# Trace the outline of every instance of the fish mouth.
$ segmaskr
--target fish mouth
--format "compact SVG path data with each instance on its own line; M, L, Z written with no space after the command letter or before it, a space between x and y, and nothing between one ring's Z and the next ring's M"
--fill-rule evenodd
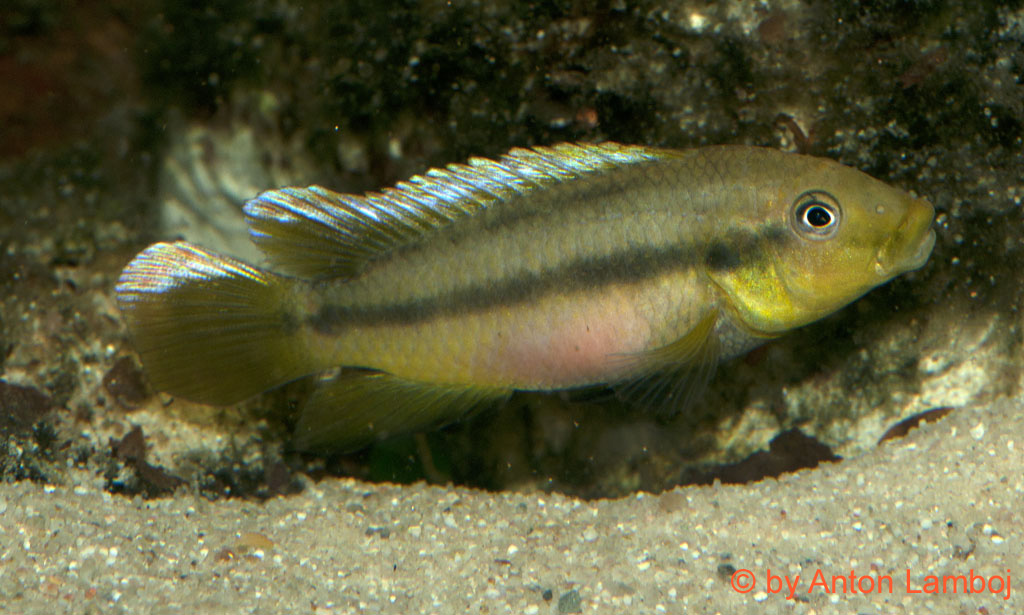
M927 262L936 241L936 233L931 227L934 217L934 207L925 199L917 199L910 202L907 212L897 228L877 253L875 268L878 274L887 279L906 272L918 269Z

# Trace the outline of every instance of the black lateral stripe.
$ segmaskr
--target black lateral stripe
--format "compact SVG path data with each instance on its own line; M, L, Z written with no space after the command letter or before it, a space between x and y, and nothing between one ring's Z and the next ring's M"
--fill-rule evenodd
M710 270L720 272L736 269L741 267L759 256L763 246L778 245L790 239L792 235L786 226L779 225L769 225L761 229L759 233L741 232L733 231L725 237L712 240L705 248L706 252L705 263Z
M481 311L500 305L514 305L538 300L556 292L571 292L619 283L631 283L654 278L671 272L691 268L709 259L716 260L716 267L738 267L759 256L770 242L777 242L788 236L784 229L768 227L761 237L745 231L732 243L740 249L726 263L709 252L709 247L684 242L663 246L627 250L600 257L580 259L558 268L536 273L523 272L496 283L471 285L456 291L399 303L360 307L328 304L307 319L308 325L320 334L336 334L351 326L408 325L457 314ZM711 245L723 250L726 244L718 242Z

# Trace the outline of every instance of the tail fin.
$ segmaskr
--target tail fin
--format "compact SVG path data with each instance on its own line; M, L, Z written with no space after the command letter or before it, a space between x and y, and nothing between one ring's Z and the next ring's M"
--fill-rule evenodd
M154 244L135 257L124 270L116 287L117 301L155 388L203 403L227 405L317 370L304 348L289 301L294 282L185 242Z

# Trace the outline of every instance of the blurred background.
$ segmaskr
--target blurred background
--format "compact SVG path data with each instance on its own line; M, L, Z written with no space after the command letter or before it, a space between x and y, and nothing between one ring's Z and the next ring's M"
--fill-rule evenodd
M1024 2L797 1L418 2L217 0L213 2L6 0L0 8L0 410L0 475L58 484L69 467L85 469L108 491L154 496L184 485L210 496L268 497L301 488L296 476L350 475L369 480L452 482L491 489L550 490L596 498L718 479L737 482L865 452L902 420L931 417L1016 392L1021 384L1022 205L1024 194ZM151 241L184 237L257 263L260 258L246 238L239 205L263 189L315 182L346 193L377 189L439 165L503 153L512 147L578 140L688 147L722 143L762 145L833 158L930 199L937 209L938 241L929 265L871 293L852 307L722 366L696 409L666 419L603 400L567 395L519 394L505 407L430 433L399 438L347 456L301 456L288 451L289 430L307 387L302 381L228 409L202 406L151 391L113 302L113 286L124 264Z

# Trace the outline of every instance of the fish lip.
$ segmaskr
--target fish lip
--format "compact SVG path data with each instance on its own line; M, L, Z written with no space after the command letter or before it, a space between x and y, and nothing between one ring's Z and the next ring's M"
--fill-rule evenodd
M929 258L936 241L936 234L933 229L929 229L927 234L920 243L917 250L912 257L910 263L908 263L906 271L915 270L923 266Z
M879 250L876 257L875 270L882 277L888 279L900 274L921 268L927 261L936 241L936 234L931 225L934 219L934 208L926 200L916 200L896 230ZM911 236L911 241L899 241L899 237Z

